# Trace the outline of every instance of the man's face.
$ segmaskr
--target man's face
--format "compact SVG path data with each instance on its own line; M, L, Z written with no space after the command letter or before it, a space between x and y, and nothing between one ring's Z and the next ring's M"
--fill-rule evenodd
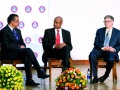
M104 18L104 23L106 28L111 28L113 24L113 22L110 18L106 18L105 20Z
M60 18L55 18L54 21L54 28L56 29L60 29L62 24L62 19Z
M17 28L19 24L19 17L15 17L13 21L11 21L12 26L15 28Z

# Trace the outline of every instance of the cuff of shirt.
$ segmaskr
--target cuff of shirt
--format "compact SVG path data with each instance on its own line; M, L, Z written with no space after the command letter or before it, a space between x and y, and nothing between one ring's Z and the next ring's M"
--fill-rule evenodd
M100 48L104 51L104 49L105 47Z
M55 48L55 45L53 45L53 48Z

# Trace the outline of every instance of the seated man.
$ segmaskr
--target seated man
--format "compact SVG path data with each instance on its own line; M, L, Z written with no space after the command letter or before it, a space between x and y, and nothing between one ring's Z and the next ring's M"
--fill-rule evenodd
M98 81L100 82L104 82L108 77L112 67L113 67L114 61L115 59L118 63L119 60L118 53L120 50L120 31L117 29L113 27L114 18L110 15L108 15L104 17L104 21L105 27L101 28L97 30L95 39L94 43L94 47L89 56L90 65L92 69L92 72L94 77L92 81L90 82L93 83L97 83ZM98 79L97 70L97 59L101 57L103 57L106 62L107 62L106 65L106 71L104 75Z
M69 65L70 51L72 50L71 37L70 32L61 28L62 23L63 21L62 17L59 16L55 18L54 21L54 28L49 29L45 30L43 42L43 49L45 50L43 54L42 59L46 67L47 65L47 63L48 59L46 58L55 58L62 59L63 61L62 65L63 64L62 72L63 71L70 67Z
M50 76L46 74L41 71L40 66L33 52L30 48L25 48L26 46L24 42L23 41L22 34L21 36L21 31L17 28L19 24L19 19L18 15L14 14L10 14L7 20L8 24L9 25L7 25L2 29L0 33L1 33L1 43L2 47L1 45L2 51L1 49L2 55L2 57L5 59L12 60L19 59L23 60L25 66L26 78L27 78L26 85L31 85L35 86L40 84L39 83L35 83L32 79L31 64L32 63L37 71L38 78L46 78Z

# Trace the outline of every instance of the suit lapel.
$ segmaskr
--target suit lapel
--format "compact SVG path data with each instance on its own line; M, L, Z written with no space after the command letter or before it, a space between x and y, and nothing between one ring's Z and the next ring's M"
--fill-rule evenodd
M16 40L17 41L12 31L9 27L10 26L7 26L10 36ZM17 34L19 33L15 30Z
M50 31L52 31L52 35L49 35L53 37L51 38L52 40L53 41L54 41L53 43L55 43L56 36L55 38L55 29L54 28Z
M55 43L56 37L55 33L55 29L53 27L52 34L53 37L51 38L54 39L54 43ZM64 30L62 28L61 31L62 32L61 35L62 33L63 42L65 42L65 36L66 38ZM53 41L53 40L52 39L52 41Z
M102 31L102 35L101 33L102 36L103 34L102 39L104 43L105 37L106 28L105 27Z
M8 25L7 28L10 34L12 35L13 33L11 29L10 29Z
M63 29L60 30L62 30L62 34L63 42L65 42L65 33Z
M116 32L115 32L114 28L113 28L110 40L109 45L110 46L112 46L112 42L114 41L114 37L116 36Z

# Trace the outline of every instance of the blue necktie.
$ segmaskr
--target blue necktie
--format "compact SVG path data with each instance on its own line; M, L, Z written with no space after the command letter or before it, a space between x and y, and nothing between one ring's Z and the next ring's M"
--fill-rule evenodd
M15 30L16 29L13 29L13 33L17 41L19 38Z
M107 31L107 32L104 42L104 46L109 46L110 37L109 36L110 31Z

